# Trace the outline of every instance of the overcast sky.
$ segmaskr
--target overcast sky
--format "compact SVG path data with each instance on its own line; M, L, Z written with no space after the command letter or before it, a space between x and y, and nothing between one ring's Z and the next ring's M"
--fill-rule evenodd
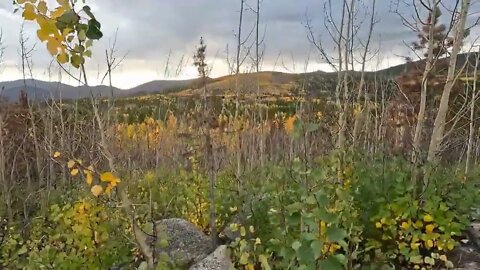
M148 81L159 79L179 79L197 77L196 70L192 64L192 55L201 36L205 38L208 48L207 53L212 77L228 74L227 53L232 57L235 50L235 43L240 5L240 0L86 0L101 23L104 39L95 44L94 57L88 63L88 74L93 84L98 84L105 70L105 51L111 43L118 28L117 54L119 58L126 54L124 62L115 72L113 76L114 85L121 88L129 88ZM308 70L328 70L328 66L322 63L317 53L308 40L305 25L306 18L310 19L318 38L322 39L327 48L333 53L334 49L323 26L324 16L323 0L263 0L261 14L261 32L265 34L263 70L269 70L293 72L303 72L308 58ZM369 64L369 68L384 67L401 63L403 56L407 56L409 52L404 43L415 40L415 35L402 24L399 16L393 13L394 6L391 0L377 0L377 18L379 22L376 27L372 43L373 49L379 49L379 58ZM0 71L0 81L20 79L18 48L19 31L23 22L19 15L12 13L11 1L2 0L0 4L0 26L3 30L3 44L6 48ZM33 56L33 75L36 79L49 80L60 80L56 71L49 73L47 68L51 59L43 44L37 42L35 23L25 22L25 34L30 37L29 46L35 45ZM254 15L247 7L255 5L256 0L247 0L243 33L248 34L253 27ZM372 0L363 0L358 16L360 22L370 10ZM473 1L472 16L478 16L480 1ZM365 38L368 25L366 21L360 33L359 38ZM246 59L244 66L245 71L251 67L251 59ZM340 16L340 9L334 5L332 12ZM64 75L62 81L75 84ZM402 12L409 17L409 10L404 8ZM452 4L455 0L443 0L447 4ZM334 4L341 1L333 0Z

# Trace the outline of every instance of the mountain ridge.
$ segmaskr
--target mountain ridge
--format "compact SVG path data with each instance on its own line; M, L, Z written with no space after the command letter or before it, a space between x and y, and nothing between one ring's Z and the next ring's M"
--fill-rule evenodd
M50 82L32 79L0 82L0 99L5 99L8 101L16 101L20 95L21 91L25 91L30 99L39 100L43 100L52 98L59 99L78 99L92 97L106 97L110 96L119 97L129 97L146 95L167 93L178 96L188 96L199 95L203 93L203 88L200 87L200 79L194 78L195 79L177 80L156 80L144 83L129 89L124 89L102 85L92 86L88 87L84 86L74 86L59 82ZM238 79L233 75L227 75L216 78L207 78L207 88L210 94L220 94L224 95L231 94L235 87L240 87L242 92L251 92L260 90L261 93L282 94L288 94L297 79L308 76L322 76L330 79L337 72L327 72L319 70L305 73L290 73L271 71L264 71L257 73L245 73L239 74ZM394 77L405 71L407 66L411 63L404 63L376 71L368 71L367 74L388 77ZM475 57L476 53L466 54L459 55L458 62L461 64L471 61L472 56ZM424 60L419 60L412 63L421 63ZM256 87L258 81L259 88Z

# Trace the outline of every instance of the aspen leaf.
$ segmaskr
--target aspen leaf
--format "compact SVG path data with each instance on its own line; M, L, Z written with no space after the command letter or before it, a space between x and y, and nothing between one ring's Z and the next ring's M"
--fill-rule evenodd
M25 0L17 0L17 2L16 0L17 4L21 5L25 3L27 1Z
M72 160L70 160L69 162L68 160L67 166L70 170L71 169L75 166L76 162Z
M62 47L60 42L58 41L54 38L50 37L47 41L47 48L51 55L56 55L58 54L58 50Z
M76 68L78 68L85 63L85 59L81 56L76 54L72 56L70 60L71 64Z
M61 64L65 64L69 62L69 55L67 53L64 52L60 53L57 57L57 61Z
M61 5L60 7L58 7L53 11L51 12L50 16L53 20L54 19L61 17L65 12L65 7L64 9Z
M32 20L32 21L36 19L35 7L30 3L26 3L24 7L23 18L26 20Z
M433 221L433 217L430 215L428 214L424 216L423 220L426 222L432 222Z
M246 236L246 231L245 227L242 226L240 230L241 236L244 237Z
M427 226L426 224L425 229L427 233L432 233L435 227L434 225L430 224L428 225Z
M69 0L57 0L57 3L63 7L64 8L70 8L70 5Z
M99 185L96 185L92 187L91 190L92 194L97 197L103 192L103 187Z
M79 170L78 169L75 169L71 170L71 175L73 176L77 176L79 172Z
M59 158L61 155L61 153L57 151L55 153L54 151L53 157L55 158Z
M86 181L89 186L93 183L93 176L91 172L87 171L86 174Z
M103 182L109 182L116 181L117 177L112 173L110 172L106 172L101 174L100 179Z
M40 14L44 15L46 14L48 10L47 5L45 1L40 1L37 6L37 9Z
M49 33L44 30L46 29L42 28L39 28L41 29L37 30L37 35L40 41L44 42L45 41L49 39Z
M105 194L110 195L113 188L111 185L108 185L105 190Z

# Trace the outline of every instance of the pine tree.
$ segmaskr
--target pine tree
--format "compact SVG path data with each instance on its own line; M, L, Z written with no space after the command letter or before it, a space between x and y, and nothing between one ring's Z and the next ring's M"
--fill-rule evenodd
M423 50L428 49L430 28L433 27L433 41L432 45L434 46L433 53L436 58L447 55L449 50L453 44L453 38L449 37L445 30L447 30L445 25L439 23L439 19L442 14L440 9L437 6L435 12L432 10L430 11L426 22L418 34L419 41L412 43L413 49L418 50ZM428 56L428 52L424 52L424 57Z

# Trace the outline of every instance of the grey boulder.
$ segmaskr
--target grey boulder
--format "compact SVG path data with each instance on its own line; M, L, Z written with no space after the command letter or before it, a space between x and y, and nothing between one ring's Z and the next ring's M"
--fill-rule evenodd
M166 254L172 262L179 266L189 266L202 260L210 254L215 248L212 244L212 240L193 224L185 220L177 218L172 218L159 221L156 222L156 230L157 236L156 253L160 255L162 254Z
M234 269L233 264L230 257L230 253L226 245L222 245L217 248L214 252L204 259L191 267L190 270L225 270Z

